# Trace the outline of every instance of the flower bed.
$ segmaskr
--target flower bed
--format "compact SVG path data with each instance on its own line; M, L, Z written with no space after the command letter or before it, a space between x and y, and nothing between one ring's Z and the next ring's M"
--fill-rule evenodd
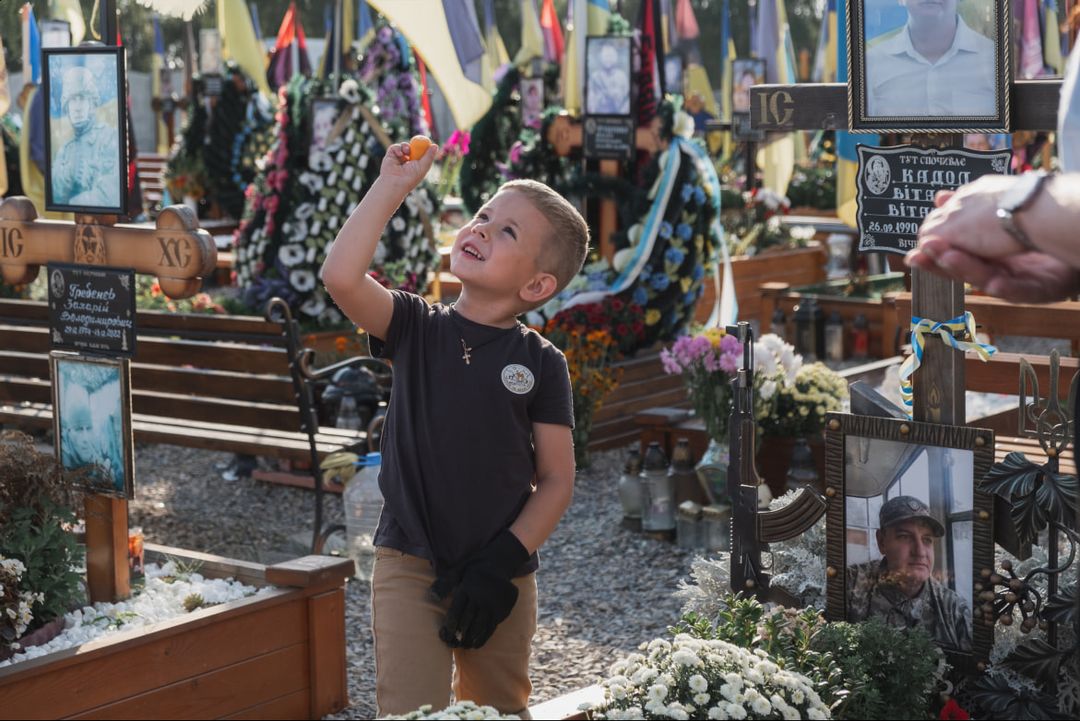
M272 587L256 588L231 579L207 578L198 573L183 569L174 559L162 564L149 564L146 569L145 587L130 599L116 603L98 603L71 611L63 617L64 630L48 642L24 648L6 661L0 661L0 668L97 640L119 632L137 629L183 616L200 608L205 608L256 595L266 595Z
M211 599L235 596L229 601L138 626L130 607L112 608L109 624L119 626L110 635L0 667L0 690L5 718L64 717L91 712L106 717L222 717L234 714L258 717L318 718L347 706L344 636L344 580L353 570L349 561L327 557L307 557L269 567L214 556L146 544L148 558L172 557L181 565L199 564L203 579L233 578L242 583L228 584L229 591L215 581L203 587ZM95 625L85 610L75 629ZM235 597L241 587L259 587L253 595Z

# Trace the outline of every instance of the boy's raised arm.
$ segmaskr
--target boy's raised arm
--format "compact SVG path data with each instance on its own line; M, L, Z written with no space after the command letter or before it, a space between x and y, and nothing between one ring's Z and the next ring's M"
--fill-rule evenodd
M322 279L327 290L339 307L351 321L373 336L384 340L392 316L393 304L389 291L368 275L372 259L386 225L405 198L427 174L437 154L437 146L432 145L420 159L409 159L409 143L398 143L389 147L382 162L379 177L339 231L322 268Z

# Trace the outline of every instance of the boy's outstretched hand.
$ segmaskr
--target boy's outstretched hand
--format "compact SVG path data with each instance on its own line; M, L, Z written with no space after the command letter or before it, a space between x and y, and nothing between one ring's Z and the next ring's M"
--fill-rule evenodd
M425 177L433 164L438 152L438 146L432 143L420 158L413 158L410 154L410 142L394 143L388 147L380 167L380 181L391 184L405 195L418 185Z
M440 638L450 646L471 649L479 648L487 642L499 624L509 616L517 600L518 591L512 580L513 575L528 561L530 554L512 532L504 530L475 555L466 561L460 582L453 590L453 598L450 609L440 631Z

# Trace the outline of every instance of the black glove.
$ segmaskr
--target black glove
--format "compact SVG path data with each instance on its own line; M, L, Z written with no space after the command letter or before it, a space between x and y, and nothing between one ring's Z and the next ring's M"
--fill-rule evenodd
M528 560L530 555L527 550L509 530L504 530L482 549L464 562L460 583L454 588L451 606L440 632L440 638L450 646L471 649L480 648L491 637L497 626L509 616L518 597L518 591L512 580L513 576ZM438 579L435 585L441 585Z

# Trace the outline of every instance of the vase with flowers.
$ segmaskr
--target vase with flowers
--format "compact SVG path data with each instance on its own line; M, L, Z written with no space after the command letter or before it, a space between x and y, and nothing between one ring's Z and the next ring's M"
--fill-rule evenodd
M742 357L742 347L737 338L726 333L722 328L714 327L695 335L682 336L669 348L661 351L661 361L666 374L681 374L696 416L704 423L709 444L697 468L699 477L716 502L726 498L727 469L730 457L727 433L732 397L731 381L739 367Z
M824 468L823 430L827 413L842 410L844 401L848 396L847 383L845 379L822 363L801 364L801 358L793 374L777 379L771 412L758 421L764 444L769 446L771 452L759 454L759 472L778 489L786 482L788 486L815 485L822 476ZM800 462L798 469L792 468L796 461Z

